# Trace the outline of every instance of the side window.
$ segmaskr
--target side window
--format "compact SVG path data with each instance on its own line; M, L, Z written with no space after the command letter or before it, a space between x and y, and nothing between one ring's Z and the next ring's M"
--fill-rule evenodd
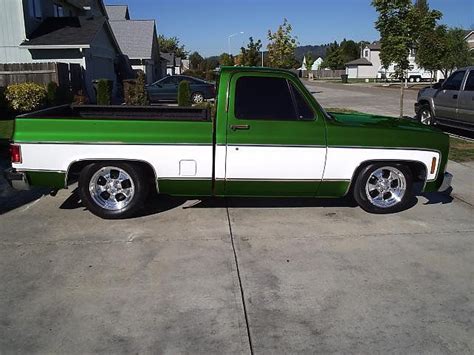
M41 3L41 1L39 0L28 0L28 2L29 12L31 17L39 19L42 18Z
M458 71L449 77L443 85L442 88L444 90L450 90L459 91L461 87L461 85L465 75L465 71Z
M166 85L171 84L172 77L170 76L167 77L162 80L156 83L163 85Z
M283 78L263 77L248 77L242 77L237 80L235 92L235 117L239 119L260 120L298 120L287 80Z
M464 91L474 91L474 70L471 70L466 82L465 86Z
M292 90L295 98L297 113L299 119L308 120L314 119L314 114L310 106L307 102L304 97L298 89L292 84L291 85Z
M53 4L54 17L64 17L64 10L62 6L57 4Z

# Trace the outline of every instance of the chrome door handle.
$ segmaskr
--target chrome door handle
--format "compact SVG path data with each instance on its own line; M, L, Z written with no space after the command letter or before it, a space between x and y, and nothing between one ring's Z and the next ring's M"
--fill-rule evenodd
M248 125L231 125L230 127L232 131L241 130L249 130L250 128L250 126Z

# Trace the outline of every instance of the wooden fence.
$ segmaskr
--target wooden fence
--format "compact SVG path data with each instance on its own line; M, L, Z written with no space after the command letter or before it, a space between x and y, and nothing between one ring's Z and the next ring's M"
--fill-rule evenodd
M50 82L55 82L62 88L66 88L70 89L75 93L83 88L83 74L81 66L77 64L61 63L47 62L45 63L22 63L0 64L0 87L5 87L11 84L15 84L29 82L33 82L46 85Z

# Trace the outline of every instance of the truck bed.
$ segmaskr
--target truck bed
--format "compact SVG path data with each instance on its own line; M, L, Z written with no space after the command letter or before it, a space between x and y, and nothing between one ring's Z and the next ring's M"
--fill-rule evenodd
M184 144L195 143L212 145L213 123L209 109L160 106L96 106L88 105L74 106L64 105L18 116L15 121L14 141L25 143L41 142L46 143L81 143L88 144L95 143L106 144L117 143L140 144Z
M54 118L69 119L73 118L84 119L115 120L154 120L177 121L211 121L210 110L201 108L186 107L154 106L141 106L111 105L106 106L90 105L63 105L18 116L20 118L49 118Z

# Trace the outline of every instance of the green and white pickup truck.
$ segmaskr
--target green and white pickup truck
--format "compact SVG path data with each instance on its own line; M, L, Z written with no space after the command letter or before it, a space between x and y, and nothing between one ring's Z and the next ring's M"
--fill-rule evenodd
M296 76L287 71L262 68L224 67L221 72L217 93L215 118L208 109L167 107L83 106L62 106L21 116L16 119L13 142L11 146L12 168L5 173L13 187L45 186L55 189L64 188L78 180L81 201L93 213L104 218L125 218L135 215L154 188L159 193L182 196L341 197L351 193L362 208L373 213L395 212L406 208L413 195L414 183L426 192L448 189L452 175L445 173L449 148L449 137L438 130L413 121L360 114L333 114L325 112Z

